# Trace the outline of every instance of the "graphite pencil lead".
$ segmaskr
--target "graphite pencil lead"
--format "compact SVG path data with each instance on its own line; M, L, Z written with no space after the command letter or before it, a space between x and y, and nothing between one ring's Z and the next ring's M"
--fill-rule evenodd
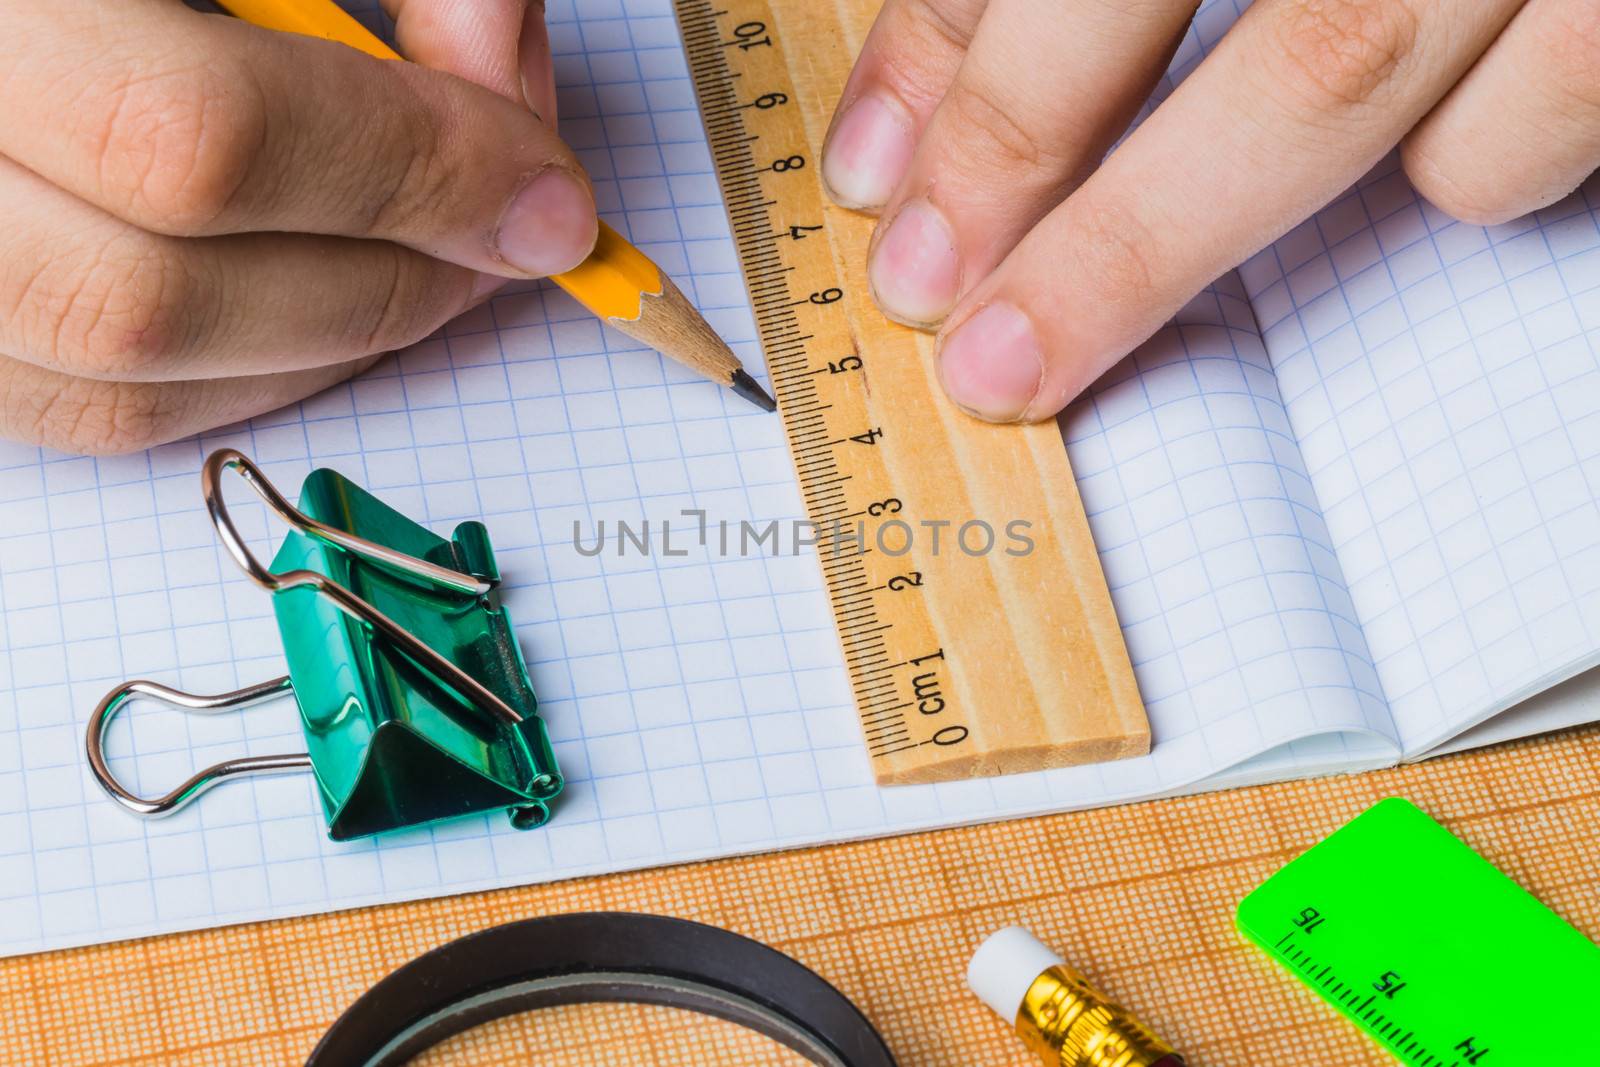
M740 369L733 372L730 385L733 392L768 412L776 412L778 403L745 371Z

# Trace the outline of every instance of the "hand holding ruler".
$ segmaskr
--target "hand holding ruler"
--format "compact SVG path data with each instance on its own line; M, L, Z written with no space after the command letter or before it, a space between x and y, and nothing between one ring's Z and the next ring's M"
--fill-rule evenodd
M864 264L873 220L836 207L822 194L817 159L831 110L877 6L870 0L675 0L697 95L809 518L875 776L880 783L926 782L1116 759L1149 751L1149 728L1057 425L994 427L972 419L947 402L938 384L928 336L884 319L870 299Z

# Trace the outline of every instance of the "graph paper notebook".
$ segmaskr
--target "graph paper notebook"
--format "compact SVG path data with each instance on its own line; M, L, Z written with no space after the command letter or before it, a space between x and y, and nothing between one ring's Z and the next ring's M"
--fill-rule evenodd
M1600 184L1527 220L1488 230L1453 223L1416 198L1390 159L1317 215L1210 288L1061 420L1156 740L1148 758L1021 776L879 790L872 783L814 556L680 540L674 554L588 550L600 522L681 521L685 509L731 523L797 519L802 512L779 423L611 332L548 286L512 290L354 382L247 425L133 456L95 460L0 445L0 952L36 949L1385 764L1600 714L1591 686L1568 679L1596 662L1600 632ZM98 794L82 761L83 724L99 696L128 676L150 677L200 692L228 690L282 671L270 602L224 558L198 498L201 457L224 443L240 448L291 489L315 466L333 467L438 532L480 517L493 535L510 607L569 787L549 827L521 834L486 816L346 845L326 839L311 781L292 776L226 786L169 821L137 821ZM675 276L751 368L761 358L668 0L551 0L564 135L583 157L608 218ZM298 748L297 715L285 704L211 718L135 708L110 740L115 770L146 793L223 757ZM1206 3L1175 60L1169 90L1233 21L1233 3ZM264 547L280 533L235 497L240 524Z

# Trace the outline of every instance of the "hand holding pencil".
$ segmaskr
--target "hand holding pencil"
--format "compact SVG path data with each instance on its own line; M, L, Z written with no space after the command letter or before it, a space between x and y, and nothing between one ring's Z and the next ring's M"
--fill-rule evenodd
M378 63L358 51L157 0L65 0L49 5L9 5L0 21L0 67L8 100L0 129L0 435L78 452L128 452L270 410L344 379L490 296L507 279L557 275L585 263L600 233L589 187L576 158L535 112L551 113L554 97L541 7L516 0L386 0L412 63ZM737 363L695 315L687 336L733 386ZM623 277L615 257L595 265ZM658 304L677 291L663 277Z
M776 409L775 402L743 369L738 360L659 267L602 221L590 254L575 268L554 274L553 280L598 317L770 412ZM249 22L268 28L321 38L343 44L380 59L402 58L331 0L218 0L221 6ZM553 123L555 112L553 78L540 82L545 114ZM548 61L548 41L541 57Z

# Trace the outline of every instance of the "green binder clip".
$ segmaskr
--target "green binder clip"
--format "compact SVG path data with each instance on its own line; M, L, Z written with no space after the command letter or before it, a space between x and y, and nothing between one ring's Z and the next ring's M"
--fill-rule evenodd
M127 681L106 695L88 721L87 758L97 782L126 809L149 818L169 814L227 778L311 769L316 779L332 839L344 840L466 814L505 808L514 827L525 829L543 824L563 784L509 620L495 593L499 578L485 526L463 522L448 541L427 531L331 470L315 470L303 485L299 509L289 503L246 456L228 448L211 454L202 471L203 497L223 545L252 581L272 593L289 675L215 697L184 693L148 680ZM208 767L159 799L135 796L113 777L102 750L105 728L126 702L139 695L198 713L235 708L291 693L300 709L308 752L239 758ZM233 469L292 530L269 571L252 555L228 514L219 483Z

